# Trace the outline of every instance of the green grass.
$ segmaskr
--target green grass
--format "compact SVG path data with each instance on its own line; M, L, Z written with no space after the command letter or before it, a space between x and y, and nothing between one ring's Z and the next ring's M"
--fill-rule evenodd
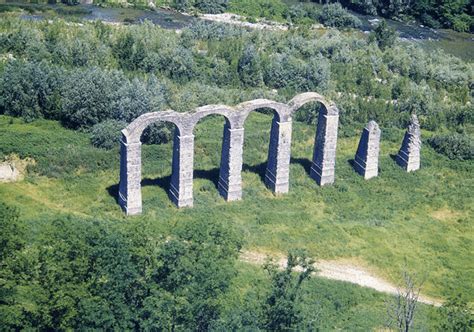
M313 277L303 285L301 295L297 301L302 314L306 319L307 325L296 328L297 330L318 331L376 331L383 330L387 321L387 305L392 299L391 297L366 288L359 287L345 282L337 282L317 277ZM249 315L250 305L256 299L263 299L268 292L269 276L263 269L243 263L238 263L239 275L233 280L230 293L226 297L228 307L221 319L228 321L232 318L229 313L233 312L235 315L236 308L240 308L241 312L237 312L240 317L245 317ZM425 331L432 330L432 323L436 313L432 307L425 305L420 305L416 313L413 329L417 331Z
M14 152L23 157L32 157L38 162L24 182L0 184L0 200L19 208L22 218L34 225L35 221L70 215L90 216L95 218L115 220L125 225L138 223L156 229L165 228L194 219L224 220L239 230L245 240L245 249L274 253L283 253L292 248L306 248L314 258L351 260L396 283L404 268L427 276L424 294L444 298L457 289L474 299L474 264L470 256L474 246L473 215L474 199L472 194L474 163L453 161L435 152L425 143L422 152L422 169L409 175L396 165L389 155L397 153L404 131L383 128L379 177L366 182L353 171L348 161L353 158L359 137L340 138L338 143L336 181L333 186L319 187L309 177L306 170L312 153L314 127L299 123L294 123L289 195L275 196L265 187L258 171L264 170L268 145L271 117L256 112L247 119L244 152L243 201L227 203L219 195L214 183L219 167L223 121L222 117L209 118L200 122L196 128L194 198L194 209L178 209L170 202L165 188L171 169L171 144L143 147L143 178L160 185L144 185L143 190L144 215L126 219L115 200L119 167L118 150L108 151L93 148L89 143L87 134L64 129L56 122L40 120L27 124L18 119L0 116L0 157ZM425 139L431 133L423 132Z

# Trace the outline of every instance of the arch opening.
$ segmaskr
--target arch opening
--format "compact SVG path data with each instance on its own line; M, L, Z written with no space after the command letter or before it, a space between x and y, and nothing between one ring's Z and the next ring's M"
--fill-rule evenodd
M295 132L295 142L301 142L304 144L292 146L295 155L291 159L291 163L301 165L307 174L312 178L320 185L330 184L334 182L335 174L335 164L339 117L337 108L333 104L329 104L317 94L307 99L298 103L298 106L293 109L293 118L299 122L303 122L312 126L315 130L306 130L307 126L302 126L297 123L294 126L300 129ZM311 159L308 158L312 155Z
M275 193L286 193L289 187L288 178L290 152L291 134L291 120L287 119L285 115L286 108L260 107L256 107L249 110L245 120L246 128L246 133L244 141L244 161L243 166L245 173L253 173L259 176L261 181L271 190ZM271 123L268 128L268 123L271 116ZM249 177L249 181L256 181L250 177Z
M143 190L142 187L154 187L158 186L168 192L168 196L177 204L182 204L182 192L185 186L180 185L183 165L180 157L181 133L180 126L175 122L165 118L143 119L138 118L122 131L119 194L119 203L128 215L140 214L143 208L142 190L146 198L157 192L149 188ZM142 139L152 140L152 136L163 139L165 135L167 143L142 146ZM168 129L167 133L161 132L157 129ZM153 163L142 162L151 159Z
M221 181L221 175L223 166L223 159L226 155L225 149L229 149L225 145L226 129L230 127L229 119L224 114L209 114L200 118L195 124L193 132L195 139L194 173L193 177L195 200L204 202L216 200L218 191L223 196L219 188Z

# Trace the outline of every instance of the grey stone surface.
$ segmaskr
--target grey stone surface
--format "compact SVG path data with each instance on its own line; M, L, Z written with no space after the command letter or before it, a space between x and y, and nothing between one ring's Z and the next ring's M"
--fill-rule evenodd
M335 107L327 108L323 107L319 114L313 154L313 158L310 175L318 184L322 186L328 184L332 184L335 179L336 147L337 145L338 119L338 112Z
M231 129L230 125L227 121L224 127L222 148L220 170L218 185L219 193L228 201L240 200L242 197L242 182L241 178L244 135L244 128Z
M277 117L274 117L272 121L271 133L269 147L267 165L265 176L265 183L274 193L287 193L289 189L289 171L291 148L292 121L283 122L279 122Z
M139 142L128 143L124 136L121 141L121 159L120 172L119 195L119 203L128 215L141 214L142 210L141 185L141 143Z
M176 126L173 151L173 164L169 196L178 207L193 206L193 196L194 126L207 115L218 114L224 116L226 120L224 130L220 171L218 185L219 192L228 201L242 199L242 184L241 175L245 120L252 111L263 108L274 109L265 180L266 185L276 193L287 193L289 186L289 172L292 126L292 115L304 104L316 101L323 105L318 126L317 141L315 145L315 156L313 160L312 175L320 185L334 182L335 153L337 140L338 111L335 105L326 101L324 97L314 92L308 92L296 96L287 104L265 99L259 99L245 102L233 107L222 105L207 105L186 113L179 113L171 110L143 114L132 122L122 131L120 180L119 191L119 203L129 216L142 213L141 184L141 147L140 138L143 131L150 124L161 121L171 122Z
M194 152L194 135L188 135L184 136L180 135L179 131L175 130L173 149L172 171L170 187L170 196L173 202L179 207L193 207L193 174Z
M397 164L404 168L407 172L419 170L420 166L421 135L420 126L416 115L413 114L408 128L406 132L400 149L396 157Z
M361 136L356 154L354 160L354 168L360 175L364 176L365 179L369 179L378 176L378 165L380 145L381 131L378 125L375 121L370 121L364 129Z

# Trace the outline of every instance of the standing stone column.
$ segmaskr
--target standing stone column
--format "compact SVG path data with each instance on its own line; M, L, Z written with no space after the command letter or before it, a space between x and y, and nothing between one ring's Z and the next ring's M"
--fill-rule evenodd
M421 134L420 127L416 114L412 114L410 123L408 128L405 134L401 147L396 157L397 164L404 168L408 172L418 170L420 166Z
M172 172L170 187L170 196L172 201L179 207L193 207L193 173L194 151L194 135L180 135L179 131L177 128L175 131L173 149Z
M355 157L354 162L354 169L367 180L378 175L378 164L380 144L381 131L378 125L375 121L370 121L364 129L361 136L358 147Z
M338 126L338 120L339 116L337 110L334 106L327 109L323 107L319 114L313 156L313 160L310 175L320 186L334 183L335 173L336 151Z
M240 200L242 197L242 178L241 180L243 146L244 142L244 128L232 129L227 121L224 128L222 148L218 189L220 194L228 201Z
M289 189L289 171L291 147L292 121L280 122L278 121L277 116L273 116L270 138L267 166L265 176L265 184L275 193L287 193Z
M119 195L119 204L126 213L128 215L135 215L143 213L142 212L141 181L141 142L127 143L125 141L125 137L123 137L121 141L120 160L120 172Z

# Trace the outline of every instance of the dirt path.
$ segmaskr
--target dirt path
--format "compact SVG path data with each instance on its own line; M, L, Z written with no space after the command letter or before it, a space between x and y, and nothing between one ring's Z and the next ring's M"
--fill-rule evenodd
M321 260L314 263L317 270L316 275L324 278L348 282L373 289L380 292L391 294L397 294L398 290L396 286L383 279L376 276L362 267L353 264L334 260L330 261L326 260ZM261 253L245 251L240 256L241 261L257 265L263 265L267 257L267 255ZM435 306L441 306L441 301L420 295L419 302ZM286 257L279 255L275 262L283 269L286 265Z

